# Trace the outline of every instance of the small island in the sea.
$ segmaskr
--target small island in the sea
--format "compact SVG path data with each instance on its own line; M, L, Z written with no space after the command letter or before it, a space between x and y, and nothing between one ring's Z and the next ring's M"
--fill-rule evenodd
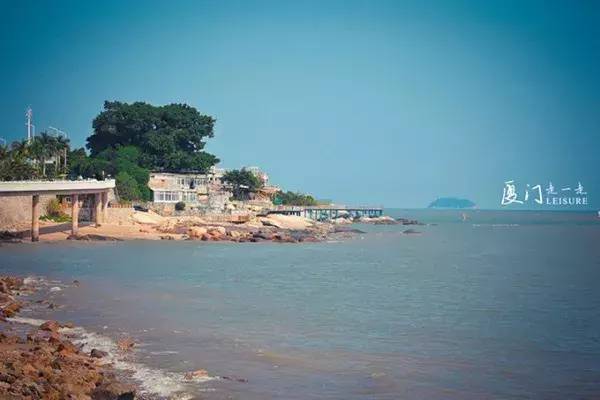
M470 200L452 197L443 197L435 200L429 204L428 208L447 208L458 209L473 208L477 205Z

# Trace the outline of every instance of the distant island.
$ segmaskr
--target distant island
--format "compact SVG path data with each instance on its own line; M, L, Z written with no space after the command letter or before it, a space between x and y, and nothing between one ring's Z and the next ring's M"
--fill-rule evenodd
M449 208L458 209L471 208L475 207L475 203L467 199L463 199L452 197L442 197L444 198L439 198L433 201L427 208Z

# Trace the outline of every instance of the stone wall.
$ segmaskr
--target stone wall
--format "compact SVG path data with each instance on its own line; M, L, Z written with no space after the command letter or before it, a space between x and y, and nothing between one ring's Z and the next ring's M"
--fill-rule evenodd
M5 197L0 197L0 230L7 230L16 228L31 224L32 210L32 196L9 196ZM46 215L46 208L49 202L57 196L52 195L42 195L40 198L40 215Z

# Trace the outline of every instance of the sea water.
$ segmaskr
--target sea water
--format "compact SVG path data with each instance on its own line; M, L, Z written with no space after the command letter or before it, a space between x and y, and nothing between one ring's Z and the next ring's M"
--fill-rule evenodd
M0 272L43 277L54 290L48 294L59 307L53 310L36 308L22 312L21 317L73 321L88 344L110 350L118 338L131 337L138 343L128 360L117 359L124 371L143 385L144 395L153 398L252 399L532 399L596 398L600 393L600 224L595 213L579 213L464 211L428 211L392 210L393 215L421 219L427 226L357 225L364 233L345 241L301 244L252 243L243 244L184 241L90 243L72 242L0 246ZM205 368L211 378L189 382L183 379L185 372ZM420 233L404 233L408 227Z

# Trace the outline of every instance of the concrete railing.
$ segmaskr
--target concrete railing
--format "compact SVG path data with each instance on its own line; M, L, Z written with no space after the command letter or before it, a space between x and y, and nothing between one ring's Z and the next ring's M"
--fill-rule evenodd
M81 180L71 181L67 180L51 181L16 181L0 182L0 195L6 195L10 194L14 195L32 193L37 193L41 194L48 193L81 193L97 191L103 191L115 188L115 180L113 179L98 181L100 180Z

